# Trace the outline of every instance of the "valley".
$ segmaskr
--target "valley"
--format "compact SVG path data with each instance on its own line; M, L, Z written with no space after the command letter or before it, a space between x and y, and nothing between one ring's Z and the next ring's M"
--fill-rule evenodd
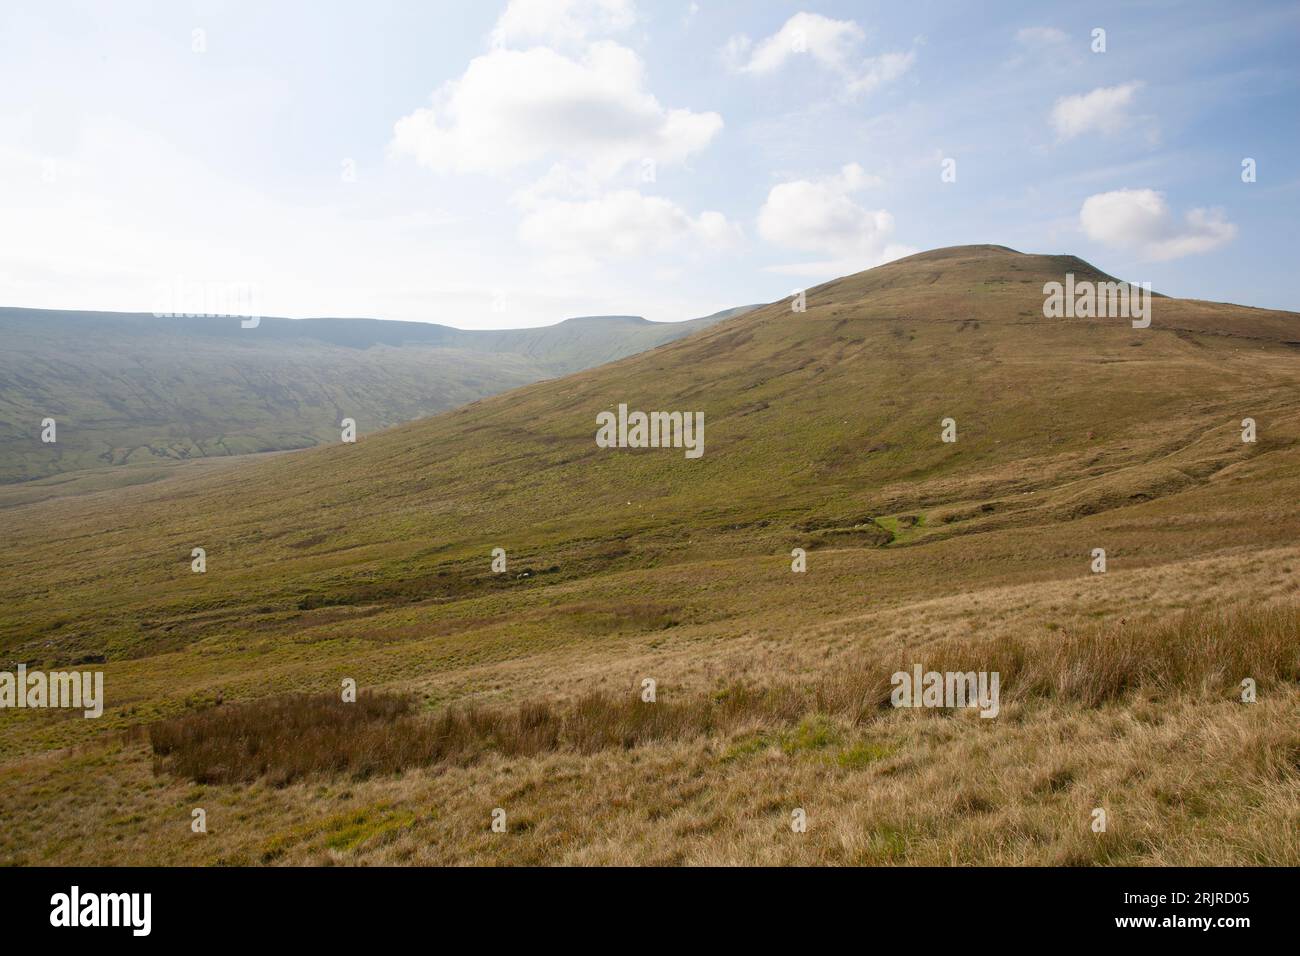
M8 863L255 864L1300 864L1300 328L1300 315L1155 295L1145 329L1124 318L1046 317L1043 285L1066 277L1113 281L1074 256L1028 255L999 246L964 246L926 252L806 290L806 313L780 300L643 352L342 442L209 468L178 468L159 481L11 503L0 514L0 667L56 668L103 656L104 715L96 721L32 710L0 714L0 860ZM923 670L1000 673L998 711L891 707L890 674ZM708 449L601 446L597 416L618 422L619 408L699 413L708 421ZM369 703L358 711L334 703L348 679ZM207 832L189 830L193 808L206 810ZM189 569L194 547L206 550L206 573ZM1258 423L1254 442L1242 441L1242 419ZM1243 678L1258 686L1254 703L1241 700Z

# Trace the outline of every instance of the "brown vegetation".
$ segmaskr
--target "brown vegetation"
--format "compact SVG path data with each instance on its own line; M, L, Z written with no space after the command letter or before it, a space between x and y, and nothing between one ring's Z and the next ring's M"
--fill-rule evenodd
M1050 699L1094 708L1131 692L1213 694L1236 691L1245 677L1259 685L1300 680L1300 607L1290 606L1218 614L1190 613L1147 626L1096 628L1036 638L949 641L908 654L870 657L807 690L788 683L757 687L736 681L712 693L646 703L638 696L591 692L568 704L530 700L510 710L479 705L454 706L432 717L419 714L414 696L390 693L363 695L351 704L332 696L296 695L230 706L218 706L149 726L147 734L160 766L200 783L247 782L263 777L277 787L308 776L347 774L358 778L444 763L466 765L490 751L509 757L529 757L564 750L587 754L654 743L731 734L750 726L788 726L830 715L859 725L890 705L891 675L920 663L929 671L998 671L1008 700Z

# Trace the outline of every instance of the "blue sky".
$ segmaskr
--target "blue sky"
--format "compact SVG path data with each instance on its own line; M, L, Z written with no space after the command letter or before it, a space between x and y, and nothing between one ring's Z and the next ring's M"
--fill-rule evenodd
M1119 276L1177 295L1300 310L1297 264L1300 5L1293 3L821 3L595 0L429 3L81 3L7 1L0 19L0 305L154 311L163 288L251 287L260 315L355 315L440 322L467 328L542 325L577 314L633 313L670 321L761 300L934 246L989 242L1034 252L1072 252ZM1256 182L1242 182L1242 159L1256 160ZM1093 29L1105 29L1105 52L1093 52Z

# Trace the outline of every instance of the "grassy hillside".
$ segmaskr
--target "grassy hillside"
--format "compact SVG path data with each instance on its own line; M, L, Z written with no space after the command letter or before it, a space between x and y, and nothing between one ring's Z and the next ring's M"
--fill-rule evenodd
M340 440L340 419L352 417L364 433L411 420L524 384L604 363L696 331L737 310L681 323L655 323L631 316L584 317L533 330L467 331L432 324L354 319L263 319L256 328L243 329L236 318L156 318L151 315L0 309L0 335L6 343L0 358L0 484L105 466L144 464L307 447ZM48 417L57 420L57 442L41 442L41 421Z
M1086 262L987 246L929 252L809 290L805 314L780 301L640 355L339 445L0 511L0 658L48 668L102 655L109 705L98 722L27 711L3 721L0 858L13 862L293 862L1300 863L1300 587L1300 315L1159 297L1149 330L1120 319L1044 319L1042 283L1098 275ZM879 696L893 670L914 664L1007 672L1000 716L890 709ZM595 415L623 403L634 409L704 412L706 453L597 448ZM247 740L276 740L276 728L307 727L297 761L247 757ZM340 714L332 702L344 677L389 696ZM187 823L192 806L207 808L210 834L190 839ZM191 547L207 549L207 574L190 572ZM1258 682L1258 703L1239 701L1241 678ZM794 547L808 549L807 573L791 573ZM493 808L507 810L508 833L489 830ZM1090 573L1092 549L1106 549L1107 573ZM1258 442L1241 442L1242 418L1258 422ZM659 682L656 704L639 699L645 677ZM807 833L790 832L792 809L807 811ZM940 441L942 419L956 419L958 442ZM491 572L495 547L507 550L508 573ZM1089 829L1096 807L1108 811L1107 833ZM231 773L231 745L249 762Z

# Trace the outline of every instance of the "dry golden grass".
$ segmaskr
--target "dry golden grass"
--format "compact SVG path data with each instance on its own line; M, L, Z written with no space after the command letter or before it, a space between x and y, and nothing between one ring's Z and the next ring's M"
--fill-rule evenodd
M888 714L892 674L920 662L929 671L998 671L1009 703L1048 702L1090 709L1129 698L1171 699L1179 695L1212 703L1249 678L1264 692L1300 681L1300 606L1239 609L1230 613L1188 612L1167 621L1084 629L1030 640L1020 637L951 640L919 651L864 656L806 689L787 682L758 687L734 681L711 693L674 695L661 702L591 691L566 704L537 699L506 708L470 704L453 706L433 716L418 714L414 695L370 694L348 703L336 697L300 695L211 708L151 725L147 730L158 770L178 774L201 784L247 783L262 778L277 788L308 777L342 776L357 779L443 764L468 766L493 753L508 758L532 758L561 751L588 754L682 741L725 738L746 729L751 736L728 752L727 759L740 758L777 744L787 751L818 750L841 742L840 726L855 728ZM840 767L856 768L893 755L893 748L861 743L837 753ZM1300 784L1299 739L1280 755L1281 778Z
M825 699L835 701L831 708L862 716L889 703L889 674L910 670L918 661L928 670L944 672L997 671L1007 700L1054 699L1091 708L1140 690L1165 695L1182 691L1207 695L1240 694L1242 680L1251 679L1259 688L1300 681L1300 607L1292 605L1217 611L1188 611L1163 620L1087 626L1046 636L1004 635L991 640L970 637L942 642L919 651L896 654L893 666L868 661L835 679ZM876 681L864 684L864 675L876 675Z

